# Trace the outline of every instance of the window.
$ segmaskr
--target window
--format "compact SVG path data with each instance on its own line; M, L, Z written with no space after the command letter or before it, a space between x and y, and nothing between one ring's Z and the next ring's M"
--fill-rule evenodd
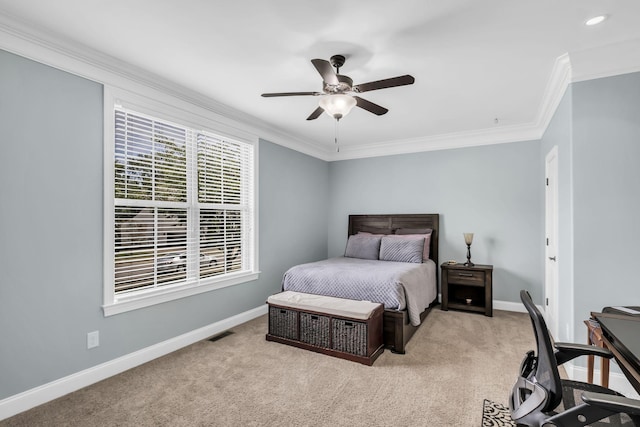
M113 144L111 154L112 168L105 168L105 178L111 184L105 186L112 195L111 215L107 216L109 223L104 225L109 271L105 273L105 314L113 314L253 279L255 274L254 144L223 137L117 106L113 112ZM113 306L132 306L114 310Z

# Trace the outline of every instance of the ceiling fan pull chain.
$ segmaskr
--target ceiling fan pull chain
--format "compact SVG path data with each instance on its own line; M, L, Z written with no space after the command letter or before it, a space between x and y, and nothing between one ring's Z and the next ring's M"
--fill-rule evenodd
M340 153L339 152L338 137L338 132L339 126L338 128L339 119L336 119L335 124L335 136L334 140L336 148L336 152Z

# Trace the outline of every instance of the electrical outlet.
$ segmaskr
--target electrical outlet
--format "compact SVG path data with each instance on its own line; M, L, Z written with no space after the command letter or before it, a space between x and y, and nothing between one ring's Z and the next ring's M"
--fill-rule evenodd
M94 332L89 332L87 335L87 348L89 349L94 348L99 346L99 331L92 331Z

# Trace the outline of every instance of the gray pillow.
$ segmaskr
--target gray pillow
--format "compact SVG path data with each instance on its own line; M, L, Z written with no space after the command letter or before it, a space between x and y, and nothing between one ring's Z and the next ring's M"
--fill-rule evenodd
M401 228L396 230L396 236L401 237L406 237L410 236L414 237L417 236L424 237L423 261L429 259L430 253L430 246L432 233L433 229L403 229Z
M381 236L377 236L364 234L358 234L349 236L345 252L345 257L376 260L379 259L379 255L381 240Z
M424 236L411 236L407 235L401 236L395 236L391 235L382 237L381 242L379 260L415 263L421 263L423 259L423 252L425 239Z

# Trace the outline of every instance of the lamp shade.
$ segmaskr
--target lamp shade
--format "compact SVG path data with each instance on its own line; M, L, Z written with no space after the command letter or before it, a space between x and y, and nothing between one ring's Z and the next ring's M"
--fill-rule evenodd
M347 115L356 104L356 100L352 96L341 94L333 94L331 95L325 95L320 98L319 104L328 115L338 120Z
M472 244L474 233L463 233L465 242L465 244L470 245Z

